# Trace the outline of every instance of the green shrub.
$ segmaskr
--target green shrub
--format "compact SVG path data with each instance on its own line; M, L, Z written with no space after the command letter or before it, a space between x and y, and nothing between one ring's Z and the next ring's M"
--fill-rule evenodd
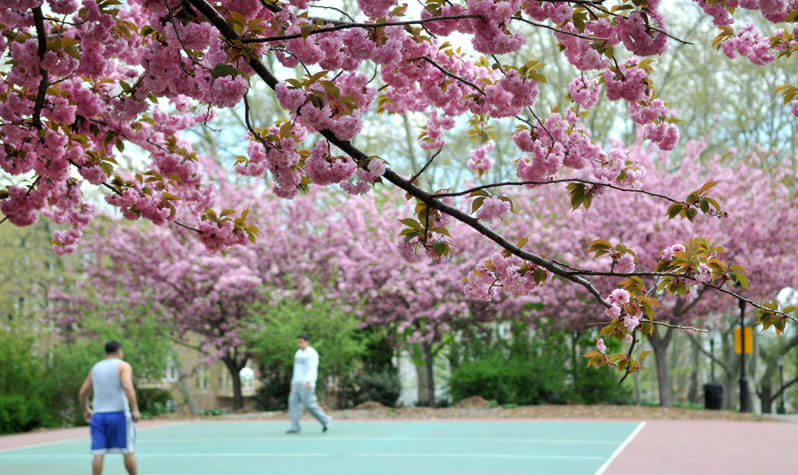
M170 407L170 403L173 399L169 392L158 388L147 388L143 389L137 389L136 393L138 405L143 418L147 419L171 412Z
M630 396L630 388L617 383L621 375L617 370L605 366L599 369L593 368L579 368L574 382L573 399L584 404L609 403L621 404L627 402Z
M392 372L385 372L387 373L364 374L356 378L354 383L355 393L355 405L368 401L374 401L390 407L394 407L400 395L401 389L401 384L398 375Z
M465 363L453 372L449 381L451 395L455 401L474 396L480 396L488 400L495 400L499 404L524 404L559 403L567 400L567 389L565 385L566 372L543 358L524 359L517 357L505 359L494 356L485 359Z
M20 432L31 430L42 425L42 416L44 413L44 406L40 398L35 395L18 395L0 395L0 434L4 434Z
M277 363L272 363L267 367L261 366L260 379L263 384L256 392L254 398L257 410L270 411L283 410L287 408L290 389L291 373L293 367Z

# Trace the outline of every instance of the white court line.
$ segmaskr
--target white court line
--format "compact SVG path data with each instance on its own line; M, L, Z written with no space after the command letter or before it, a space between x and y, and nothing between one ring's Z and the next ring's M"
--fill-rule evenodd
M605 457L595 456L561 455L538 455L479 453L359 453L347 454L308 452L291 453L279 452L226 452L222 453L190 453L136 454L137 458L143 459L152 458L163 458L232 457L238 458L247 457L329 457L394 458L398 457L407 458L416 458L420 457L433 458L457 458L522 459L603 460ZM91 454L3 454L0 458L89 458Z
M90 434L86 435L82 435L55 441L33 444L4 449L0 449L0 457L7 452L32 448L59 444L84 439L90 439ZM164 427L172 427L182 425L189 423L188 421L184 422L178 422L159 425L152 427L136 428L136 432L137 436L140 431L147 431ZM86 430L88 431L90 427L86 426ZM18 434L13 434L10 436L17 435ZM137 437L137 443L138 441L138 435Z
M622 451L637 435L641 431L645 424L645 420L638 425L635 429L611 455L605 462L597 471L595 475L603 475L604 472L614 460Z
M466 441L512 443L561 444L606 445L616 446L623 441L559 439L528 439L506 438L440 438L382 437L347 437L321 436L312 440L332 442L337 441L382 441L391 442L414 441ZM304 443L309 439L282 435L273 436L233 437L217 437L216 441L270 440L295 440ZM208 441L208 438L188 438L176 437L167 439L139 439L136 443L159 443Z

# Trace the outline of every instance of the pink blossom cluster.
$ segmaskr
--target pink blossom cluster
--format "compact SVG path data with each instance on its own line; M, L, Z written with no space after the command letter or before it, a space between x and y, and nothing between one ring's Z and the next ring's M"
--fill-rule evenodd
M472 44L477 51L486 54L503 54L516 51L525 43L525 36L519 32L512 33L508 28L511 17L518 12L522 2L521 0L468 0L468 14L479 15L481 18L471 20L473 35Z
M618 318L621 315L623 306L630 302L631 297L628 291L624 289L614 289L607 298L607 300L611 305L605 311L606 315L612 319Z
M506 256L500 253L495 253L489 258L490 265L481 264L471 271L464 286L464 290L468 298L486 301L491 299L498 295L497 285L509 294L516 296L529 295L538 285L535 276L537 266L514 255Z
M684 245L679 243L676 243L662 250L660 254L662 260L669 261L673 259L676 253L683 252L687 251Z
M532 130L520 129L513 134L513 139L516 145L523 151L529 154L522 157L518 160L518 172L520 177L525 180L544 180L552 178L560 169L563 165L579 170L600 158L603 153L600 146L591 140L589 132L578 124L578 116L569 110L564 116L558 113L554 113L546 119L543 124L536 127Z
M636 266L634 257L630 254L626 253L614 260L614 271L621 273L629 273L634 272Z
M366 163L365 168L361 167L357 168L357 180L353 182L349 181L345 181L340 184L341 188L350 194L355 195L363 194L369 190L371 185L384 174L387 168L385 161L377 157L373 157Z
M773 23L784 22L790 13L795 7L795 3L790 0L728 0L724 2L713 2L705 0L694 0L705 12L712 17L715 25L729 25L735 22L730 12L735 8L742 8L750 10L759 10L762 14L762 16Z
M611 100L625 99L629 103L635 102L649 98L651 93L649 86L649 75L646 70L639 67L637 58L630 58L623 63L617 71L609 69L605 70L604 77L607 98Z
M573 79L569 85L569 93L574 102L575 102L585 109L588 110L595 106L598 101L600 88L599 87L598 80L590 80L582 76Z
M743 28L733 37L722 42L722 48L725 54L730 58L734 58L739 54L746 57L753 63L759 65L764 65L774 61L776 57L770 50L770 41L761 34L755 27L754 23L749 23Z
M477 210L476 217L484 221L491 221L495 219L500 218L506 214L511 208L510 203L497 197L492 196L485 198L481 207Z
M495 147L494 141L490 141L477 148L470 151L470 157L467 163L468 168L474 171L485 172L490 170L494 162L487 154Z
M427 23L426 27L431 32L438 35L447 36L457 31L464 33L469 33L473 31L471 24L467 19L450 19L431 22ZM447 4L440 7L439 15L435 15L428 9L423 9L421 19L428 19L435 16L448 17L457 16L466 14L466 8L458 4Z
M593 46L589 40L581 37L582 36L573 24L567 23L555 35L558 41L564 48L563 53L571 64L581 71L604 68L609 64L609 60L601 55Z
M427 125L425 130L426 134L425 136L419 139L419 146L425 150L436 150L446 145L446 141L442 137L443 130L448 130L454 127L455 123L453 119L447 116L439 117L437 110L432 110L429 115Z
M368 16L372 18L378 18L386 16L389 10L396 2L396 0L358 0L358 5L363 12Z
M798 117L798 100L793 100L791 103L791 110L793 115L797 117Z
M663 18L649 3L647 11L638 11L631 13L628 17L622 16L617 17L618 35L628 50L639 56L650 56L663 54L667 47L667 31Z
M293 198L298 192L297 186L301 183L302 177L300 167L301 156L298 152L298 148L307 134L307 130L300 124L294 123L290 128L288 135L279 139L277 144L268 144L268 150L261 140L253 139L248 145L248 162L236 166L236 171L242 174L252 176L261 176L267 168L271 173L275 183L274 191L279 196L285 198ZM268 131L274 136L279 136L280 128L273 125Z
M596 347L599 352L603 354L606 352L607 348L603 338L599 338L596 343Z
M712 281L712 273L710 268L706 264L702 262L697 266L695 270L694 277L698 283L706 283Z
M325 140L319 140L308 158L306 159L304 167L308 177L315 183L321 185L327 185L333 183L338 183L347 180L354 174L356 167L356 163L347 157L339 156L332 156L330 153L330 144Z
M533 19L539 21L543 21L549 19L554 23L560 25L571 19L573 13L573 9L568 3L562 2L542 2L532 0L524 2L522 9Z

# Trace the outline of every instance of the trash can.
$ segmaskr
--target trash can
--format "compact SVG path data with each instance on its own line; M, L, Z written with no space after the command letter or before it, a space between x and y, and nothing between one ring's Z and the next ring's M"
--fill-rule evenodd
M704 385L705 399L705 409L716 410L723 409L724 403L724 387L722 384L714 383L709 383Z

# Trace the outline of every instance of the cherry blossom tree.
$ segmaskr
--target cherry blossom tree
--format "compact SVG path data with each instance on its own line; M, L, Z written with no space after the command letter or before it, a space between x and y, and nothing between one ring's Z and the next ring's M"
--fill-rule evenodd
M55 252L72 252L97 209L84 191L93 185L108 193L105 201L129 219L145 218L158 227L171 223L192 230L210 252L255 240L259 230L248 218L248 208L214 208L215 194L204 180L201 163L181 131L210 122L215 110L242 104L248 155L239 157L235 170L244 176L270 176L275 195L289 199L311 186L338 185L347 192L360 195L377 183L391 184L407 193L414 215L404 245L424 247L443 257L454 250L447 227L428 227L431 214L449 215L508 251L491 269L478 269L468 278L470 296L490 297L492 273L510 293L531 292L553 274L581 287L614 314L616 324L645 310L651 320L656 303L638 285L604 296L594 284L596 275L569 262L556 262L495 232L484 223L506 206L490 196L468 214L446 198L455 192L423 189L415 183L446 144L446 131L467 120L474 143L464 165L478 175L492 168L491 128L516 123L517 174L523 184L571 182L571 201L588 207L608 186L626 190L629 204L643 166L625 157L623 145L593 141L585 120L599 95L627 104L630 118L641 127L646 141L663 151L673 150L680 136L674 115L650 79L655 58L666 56L669 42L684 42L671 32L659 0L631 0L607 7L602 1L426 0L420 9L393 0L357 1L358 8L349 12L309 0L133 0L122 5L116 0L3 0L0 4L0 52L12 62L0 81L0 167L14 182L0 192L2 219L20 227L35 223L41 214L66 227L53 233ZM714 43L727 57L744 56L757 65L788 60L797 47L796 32L785 27L798 15L795 0L696 1L721 30ZM411 177L397 175L385 158L366 154L356 145L364 114L404 114L412 111L428 114L428 124L420 131L419 147L430 152L428 162ZM563 56L581 72L567 86L546 84L545 67L534 57L512 65L509 54L523 47L528 29L549 29L560 44ZM272 89L285 115L274 124L252 124L247 94L255 82ZM703 185L686 198L646 195L650 200L674 200L671 210L692 221L699 211L718 214L721 208ZM655 270L675 282L665 290L678 293L706 277L676 260L670 258ZM688 254L710 267L717 291L734 294L726 285L741 273L714 259L713 248ZM534 111L541 87L562 87L573 105L566 110ZM733 23L737 8L759 13L774 29L765 35L751 24L740 27ZM762 313L762 322L783 324L789 317L784 310L754 303ZM798 116L798 89L785 83L777 91ZM622 364L635 367L631 354Z
M702 157L706 142L690 142L680 164L670 164L649 147L638 144L627 150L648 172L642 179L643 188L652 192L681 192L695 188L709 175L717 179L712 192L733 211L721 217L708 216L691 220L662 220L662 206L641 196L629 197L615 190L607 190L588 211L583 208L570 212L562 198L534 189L525 199L515 198L522 212L509 216L507 225L516 231L528 227L530 241L554 259L574 262L604 279L596 284L607 293L618 285L618 279L632 277L637 267L660 268L682 256L690 258L690 272L703 284L679 290L658 300L662 306L657 312L659 325L647 328L644 332L654 352L661 405L671 405L667 353L675 328L687 325L711 326L714 316L737 308L737 299L712 291L711 270L707 264L697 263L690 254L698 252L685 240L704 235L712 247L723 247L712 254L746 270L743 295L750 299L772 301L781 288L798 284L798 265L793 258L798 220L798 211L794 205L773 207L773 203L795 203L795 169L768 162L770 153L758 148L747 155L731 149L727 154ZM552 318L566 328L577 329L616 317L610 307L603 316L602 311L587 294L557 279L537 293L544 305L538 317ZM640 281L627 280L627 285L648 289L647 295L666 294L665 286L682 286L680 279L654 272L639 276ZM576 224L568 240L557 237L562 231L547 214L567 215ZM631 330L640 326L634 317L625 317L601 333L606 336L622 325ZM632 341L638 335L630 333L628 337ZM604 235L605 242L594 241ZM630 214L628 206L636 211Z

